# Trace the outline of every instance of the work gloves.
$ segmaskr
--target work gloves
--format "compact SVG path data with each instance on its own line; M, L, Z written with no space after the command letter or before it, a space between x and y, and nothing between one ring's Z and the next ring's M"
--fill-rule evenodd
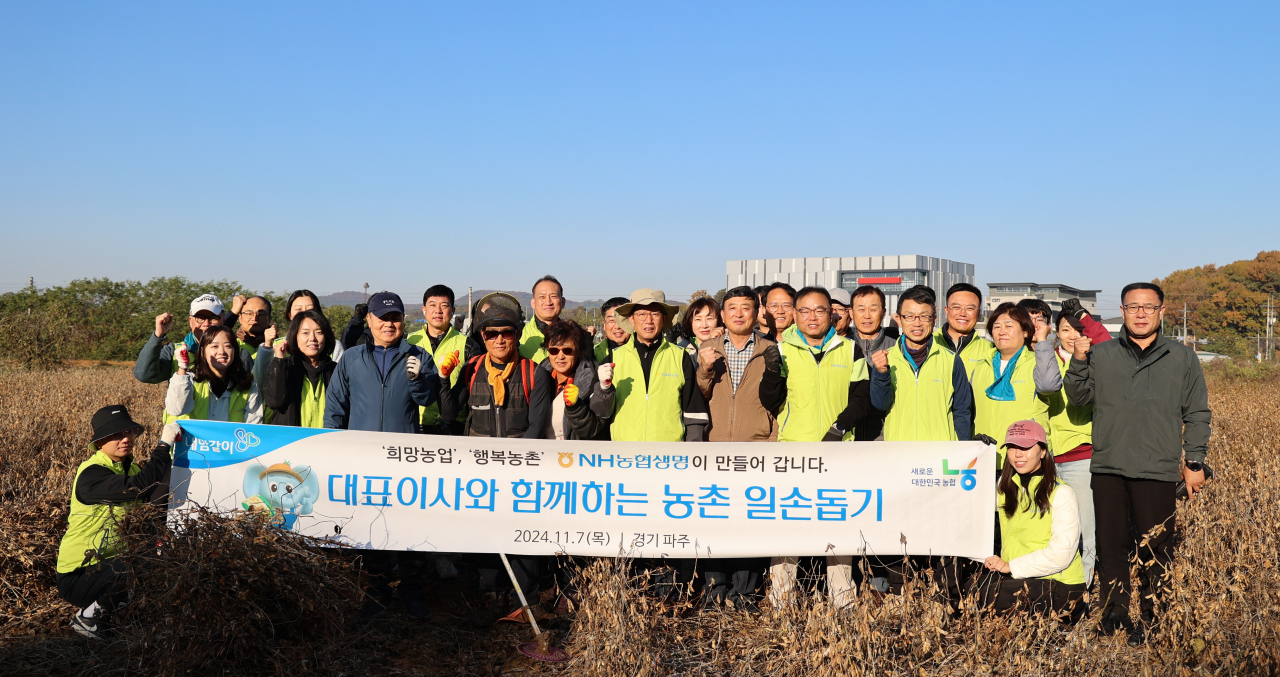
M573 384L569 384L563 389L562 394L566 406L573 406L577 403L579 395L579 388Z
M597 377L603 388L608 388L612 387L612 382L614 367L614 363L605 363L600 365L597 370Z
M438 366L439 373L442 379L449 378L453 370L457 367L460 362L459 351L455 350L445 357Z
M976 441L980 441L987 445L993 446L997 446L999 444L995 439L988 435L979 433L974 435L972 439Z
M188 370L190 367L190 361L189 352L186 344L184 342L175 345L174 356L180 370Z
M773 344L764 349L763 356L765 371L780 375L782 362L780 352L777 344Z
M408 377L410 381L416 381L419 377L422 365L420 359L415 356L409 356L406 360L406 369Z
M182 430L180 426L177 422L171 422L163 427L161 435L161 439L163 443L172 447L176 442L181 440L182 436Z
M824 436L822 440L823 442L842 441L844 436L844 432L834 425L833 425Z
M1073 298L1062 301L1061 306L1062 314L1075 317L1078 320L1088 313L1082 306L1079 299Z

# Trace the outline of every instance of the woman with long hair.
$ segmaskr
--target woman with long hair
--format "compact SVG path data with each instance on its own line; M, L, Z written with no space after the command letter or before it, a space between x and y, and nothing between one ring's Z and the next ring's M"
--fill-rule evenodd
M317 428L323 428L326 389L337 363L332 357L337 342L329 322L319 311L310 309L294 313L284 340L276 342L262 388L265 405L275 412L271 424Z
M235 334L226 325L217 325L206 330L199 341L195 356L190 356L185 346L179 346L175 353L179 369L170 380L165 402L166 412L169 416L179 419L208 420L256 424L264 422L261 397L252 375L239 357L239 349Z
M979 578L977 585L980 602L1004 610L1013 607L1023 592L1034 611L1069 611L1074 622L1086 611L1083 596L1087 592L1080 549L1080 531L1077 500L1072 488L1059 480L1044 428L1033 420L1016 421L1009 427L1002 446L1006 455L998 487L998 511L1001 539L1000 554L988 557L984 564L990 573Z

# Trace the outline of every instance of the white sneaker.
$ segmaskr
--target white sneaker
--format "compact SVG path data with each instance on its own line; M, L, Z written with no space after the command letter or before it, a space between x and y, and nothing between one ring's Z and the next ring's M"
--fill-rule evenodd
M87 617L83 615L83 610L74 616L71 625L72 629L83 636L95 640L102 639L102 632L103 628L96 618Z

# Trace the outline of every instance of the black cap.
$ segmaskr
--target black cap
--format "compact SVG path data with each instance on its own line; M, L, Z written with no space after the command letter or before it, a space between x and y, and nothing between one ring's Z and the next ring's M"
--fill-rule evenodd
M368 304L369 312L380 318L391 312L398 312L403 315L404 313L404 307L401 298L396 294L391 292L383 291L375 294L370 298Z
M141 425L133 421L125 405L110 405L100 409L92 416L91 423L93 430L93 436L91 442L95 443L102 439L121 432L132 429L141 429Z

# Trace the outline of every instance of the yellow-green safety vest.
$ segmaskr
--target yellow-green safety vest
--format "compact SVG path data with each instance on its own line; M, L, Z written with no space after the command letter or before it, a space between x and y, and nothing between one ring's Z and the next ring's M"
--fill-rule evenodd
M75 485L81 473L87 468L97 465L105 467L117 475L126 474L124 464L114 461L94 445L89 445L93 455L79 465L72 486L67 530L60 543L57 564L57 573L66 574L117 554L118 541L115 537L115 521L118 517L117 511L122 513L143 502L139 500L120 504L85 505L76 498ZM127 476L137 475L142 470L136 463L129 463ZM86 556L86 551L94 551L94 555Z
M815 361L814 352L794 324L783 332L779 347L782 363L782 372L787 384L787 399L778 418L779 426L778 441L821 441L848 404L849 383L864 379L868 376L865 360L854 360L853 343L836 334L822 347L823 356L821 362ZM844 435L843 440L851 440L854 432L850 430Z
M545 336L538 327L536 318L528 321L522 331L519 348L519 354L524 358L533 361L535 365L539 365L548 356L543 346Z
M893 403L886 415L883 434L886 441L958 441L953 414L955 356L935 335L923 364L917 374L903 353L901 338L888 352L888 366L894 397Z
M978 366L985 364L989 367L993 356L997 352L993 343L989 340L975 334L960 352L960 357L965 367L970 382ZM954 355L954 351L947 348L947 338L945 334L945 328L940 328L933 334L934 342L939 344L946 350Z
M681 397L684 380L684 361L687 355L680 347L663 340L652 360L647 387L634 336L630 341L614 350L614 367L613 383L616 390L611 435L612 441L682 441L685 433Z
M317 378L314 386L310 379L304 376L301 397L299 414L300 427L311 428L324 428L324 421L326 390L323 378Z
M1004 509L1003 494L998 502L997 510L999 517L1001 541L1001 558L1006 562L1048 547L1051 536L1051 514L1037 512L1031 500L1043 476L1033 476L1025 491L1015 477L1015 482L1019 488L1019 505L1012 518L1008 517ZM1072 561L1063 571L1043 577L1066 584L1084 584L1085 580L1081 554L1077 551ZM1059 482L1050 495L1050 499L1062 487Z
M1093 407L1092 403L1082 407L1069 405L1065 387L1058 391L1046 396L1048 401L1049 433L1051 448L1055 456L1060 456L1084 444L1092 444L1092 419ZM1064 378L1070 362L1064 362L1055 355Z
M1009 426L1020 420L1034 420L1049 431L1048 401L1036 392L1034 377L1036 359L1034 351L1028 346L1022 350L1010 379L1015 395L1014 401L999 401L990 399L984 391L995 382L993 361L988 361L985 368L976 369L971 380L975 405L974 434L986 434L996 440L999 446L997 468L1002 467L1004 456L1003 445Z
M456 385L458 379L466 362L466 336L460 333L450 326L435 350L432 350L432 344L425 328L412 333L405 338L409 343L420 347L431 356L438 370L441 362L454 351L458 352L458 363L450 375L450 386ZM439 402L426 407L420 407L420 424L425 425L435 425L439 419ZM465 421L468 408L463 408L458 417L457 421Z
M214 399L209 381L192 381L193 391L194 408L189 414L169 418L171 420L208 420L210 400ZM245 422L245 412L248 404L249 390L232 390L228 422L241 423Z

